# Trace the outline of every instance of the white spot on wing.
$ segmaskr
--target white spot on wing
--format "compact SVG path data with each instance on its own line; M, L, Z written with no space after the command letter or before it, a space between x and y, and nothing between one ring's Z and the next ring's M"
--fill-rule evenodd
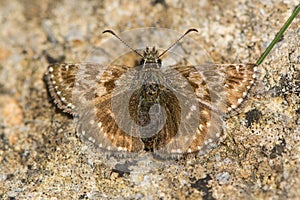
M234 105L231 105L232 110L233 109L236 109L237 107L237 106L233 104Z
M238 101L239 104L243 102L243 98L239 98Z
M196 111L196 109L197 109L195 105L192 105L191 108L192 111Z

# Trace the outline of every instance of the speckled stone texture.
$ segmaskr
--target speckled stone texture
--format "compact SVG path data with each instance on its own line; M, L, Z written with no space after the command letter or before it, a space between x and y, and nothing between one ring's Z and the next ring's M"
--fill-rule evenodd
M43 80L43 75L50 62L79 62L85 59L90 52L112 35L101 35L102 31L109 28L119 32L135 28L148 27L168 28L182 33L193 26L201 32L192 36L210 55L215 63L234 63L255 62L300 1L295 0L275 1L217 1L193 0L103 1L93 0L89 1L3 0L0 4L0 186L0 199L202 199L300 199L300 37L300 16L297 17L271 53L259 67L262 73L262 78L256 91L239 113L226 120L226 137L219 146L203 156L192 156L170 162L141 157L138 162L120 164L118 161L95 155L77 138L72 118L58 110L51 101Z

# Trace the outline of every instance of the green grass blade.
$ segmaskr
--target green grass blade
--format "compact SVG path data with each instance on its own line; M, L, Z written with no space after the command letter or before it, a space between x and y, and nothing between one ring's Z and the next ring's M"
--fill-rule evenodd
M270 52L275 45L282 36L291 23L298 14L300 10L300 5L298 5L292 14L285 23L275 37L268 47L266 49L264 52L257 61L256 64L259 65L262 63L265 58Z

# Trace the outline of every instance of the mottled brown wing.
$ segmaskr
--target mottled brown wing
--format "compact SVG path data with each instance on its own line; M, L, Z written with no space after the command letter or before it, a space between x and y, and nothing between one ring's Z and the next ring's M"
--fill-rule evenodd
M45 79L48 86L48 89L50 94L57 106L65 112L70 114L74 114L73 110L74 106L72 102L72 94L74 86L77 73L78 73L79 67L77 64L54 64L49 66L45 74Z
M256 64L252 64L247 64L225 65L219 70L221 71L227 75L226 82L225 81L226 95L226 114L229 115L233 113L238 110L238 109L248 98L252 93L252 92L256 85L258 80L259 80L260 74L259 72Z
M194 86L195 92L199 98L203 105L208 105L211 109L224 114L229 114L236 109L245 101L255 85L259 77L259 73L255 64L206 64L208 65L203 65L187 67L176 67L176 69L182 73L188 80L190 84Z
M216 141L222 133L223 124L222 115L216 105L223 105L218 101L220 101L225 98L225 92L223 92L224 98L221 98L223 94L219 94L220 98L216 99L213 95L214 89L211 88L210 82L206 81L207 77L203 77L203 70L206 69L195 66L171 66L166 69L166 78L170 84L169 87L173 89L173 93L181 100L180 108L187 110L181 116L179 123L180 125L175 135L170 133L171 129L166 124L161 131L161 135L174 135L170 141L162 147L158 149L156 149L155 154L163 158L177 156L183 154L198 152L205 152L212 147L216 145ZM222 77L215 76L214 79L219 79ZM213 80L211 76L209 80ZM221 85L218 90L221 90Z
M156 152L160 156L176 154L196 152L200 151L204 152L212 147L216 145L217 140L223 132L224 126L223 117L231 114L235 111L237 111L240 106L247 98L258 80L259 75L256 64L222 64L224 65L208 64L210 65L190 66L174 66L170 67L172 72L168 78L174 81L180 82L184 85L187 80L188 84L193 87L197 99L199 110L199 123L194 135L189 135L188 123L180 127L183 129L162 149ZM174 74L174 70L178 71L186 80L181 80L177 78L173 80ZM162 131L166 133L169 131L166 125ZM182 95L186 95L184 90L181 91ZM188 142L190 145L187 147Z
M99 65L92 65L90 66L82 65L77 75L76 86L73 93L73 101L75 105L77 114L76 121L77 131L83 140L91 143L100 150L108 151L111 153L121 154L131 152L136 153L142 151L145 147L137 133L133 135L126 132L121 128L119 126L120 121L117 121L116 118L125 122L130 120L122 115L122 114L128 106L125 102L122 102L122 98L129 94L129 85L127 84L122 85L122 89L119 91L116 90L120 77L128 73L131 67L121 66L109 66L109 68ZM118 105L111 105L114 103L113 98L118 100ZM114 106L120 106L116 108L118 112L113 110Z

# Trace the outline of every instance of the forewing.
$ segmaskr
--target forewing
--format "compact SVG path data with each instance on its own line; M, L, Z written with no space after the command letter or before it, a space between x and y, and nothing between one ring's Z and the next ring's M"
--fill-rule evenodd
M255 64L208 64L206 65L193 66L186 68L190 70L183 70L178 67L178 70L182 71L183 75L189 80L190 84L195 86L195 92L199 98L202 103L211 107L211 109L224 114L229 114L241 105L247 98L256 84L259 77L259 73ZM194 68L195 71L190 69Z
M225 87L226 93L226 111L225 111L227 115L234 113L248 98L252 93L253 90L257 84L257 80L258 81L260 76L260 72L259 72L256 64L252 64L247 64L225 65L223 65L219 70L225 74L226 74L226 79L224 87Z
M57 106L65 112L70 114L74 114L74 106L72 102L72 94L74 87L76 76L78 72L79 68L79 65L75 64L54 64L49 66L46 72L45 77L46 82L48 86L49 92L54 101Z

